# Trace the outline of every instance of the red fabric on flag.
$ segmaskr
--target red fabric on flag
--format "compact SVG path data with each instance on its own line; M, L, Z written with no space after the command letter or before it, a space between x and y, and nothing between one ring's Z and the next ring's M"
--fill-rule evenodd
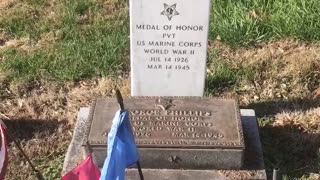
M5 135L5 129L2 124L1 126L0 124L0 137L1 135L0 143L1 141L0 150L0 180L4 180L6 172L8 161L7 145Z
M86 159L82 161L79 165L69 172L63 176L61 180L99 180L100 174L99 170L98 169L94 163L92 157L92 155L89 155Z

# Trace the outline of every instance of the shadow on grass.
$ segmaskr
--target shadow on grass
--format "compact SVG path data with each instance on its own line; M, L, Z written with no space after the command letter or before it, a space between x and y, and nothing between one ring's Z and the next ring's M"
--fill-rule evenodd
M64 155L70 141L71 137L70 133L68 132L70 128L67 124L68 123L55 120L41 120L19 119L12 119L8 120L4 120L4 122L11 131L21 147L39 171L43 174L46 179L59 179L62 168L62 164L64 157ZM8 139L8 151L10 163L9 163L6 177L10 177L10 179L35 179L35 175L23 156L11 139Z
M275 126L267 125L260 128L260 133L262 141L264 157L267 170L267 174L272 178L272 169L275 167L279 167L283 176L285 176L290 179L296 178L300 178L304 175L311 173L319 173L319 163L318 150L320 146L320 134L314 134L302 131L297 125L293 125Z
M226 77L220 78L222 77L217 76L215 77L208 77L206 80L206 89L205 87L206 94L221 94L227 90L235 86L236 80L232 78Z
M213 66L212 64L214 73L208 73L206 77L205 85L206 87L205 88L206 94L221 94L225 91L231 88L235 85L239 78L236 71L230 68L229 65L223 62L216 60L218 61L214 61Z
M45 138L46 136L58 133L62 133L63 129L66 129L67 123L65 122L54 120L40 120L20 119L11 119L9 120L3 120L6 125L11 132L16 140L24 140L26 141L35 138L39 139L41 138ZM9 142L11 142L10 138L9 140L8 138Z
M248 106L240 108L254 109L259 120L260 128L260 135L263 147L264 158L268 176L271 178L273 168L280 167L282 175L288 179L300 178L311 173L320 173L320 160L319 156L320 140L320 133L309 131L298 124L289 124L291 123L276 125L272 123L276 114L284 112L307 111L314 108L320 107L320 99L315 99L304 97L306 98L299 98L288 100L274 100L249 104Z
M265 116L270 116L275 115L282 112L289 111L297 111L299 110L304 111L313 108L320 107L320 100L319 98L315 99L307 98L296 98L298 99L284 100L274 100L262 102L253 103L246 106L241 107L241 108L250 109L254 109L258 117Z

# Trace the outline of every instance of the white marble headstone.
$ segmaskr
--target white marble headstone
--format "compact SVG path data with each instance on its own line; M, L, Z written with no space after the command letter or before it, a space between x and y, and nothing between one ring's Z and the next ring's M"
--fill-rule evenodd
M131 53L131 96L203 96L204 90L206 66L208 29L210 6L210 0L130 0L130 31Z

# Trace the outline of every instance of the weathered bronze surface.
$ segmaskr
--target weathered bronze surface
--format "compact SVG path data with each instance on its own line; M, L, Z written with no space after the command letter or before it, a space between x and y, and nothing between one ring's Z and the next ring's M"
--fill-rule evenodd
M130 113L131 121L135 136L136 143L139 149L140 159L143 168L187 169L241 169L243 163L244 143L239 111L238 106L235 100L231 99L202 98L192 97L188 98L184 97L164 98L150 98L142 97L140 98L124 98L124 104ZM88 119L88 125L85 129L84 138L84 143L88 142L91 145L96 164L101 167L106 157L107 147L107 135L111 127L113 118L115 114L120 108L115 99L97 99L91 107Z
M128 98L124 100L127 108L130 113L130 117L136 140L138 147L146 147L150 148L154 147L197 148L216 148L220 147L237 148L243 148L244 146L242 131L242 127L240 125L239 112L236 101L232 99L200 98L169 98L165 99L159 98ZM88 137L89 143L98 145L107 143L107 135L112 123L115 112L119 109L117 102L112 99L97 99L92 108L88 119L92 122L89 128Z
M234 149L244 149L243 137L238 106L235 100L231 99L201 98L148 98L142 97L140 98L125 98L124 103L130 114L131 123L134 131L137 146L141 148L174 148L205 149L221 148ZM91 124L87 131L89 143L94 146L104 146L107 142L107 134L112 124L112 120L119 107L115 99L97 99L91 108L91 112L89 116L89 120Z

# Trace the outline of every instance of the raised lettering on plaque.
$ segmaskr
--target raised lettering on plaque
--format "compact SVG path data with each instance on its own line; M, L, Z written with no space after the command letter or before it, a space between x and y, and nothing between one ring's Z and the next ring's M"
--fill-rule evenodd
M131 69L132 96L203 96L207 49L207 41L210 4L210 0L177 0L173 1L155 0L130 0L130 15Z

